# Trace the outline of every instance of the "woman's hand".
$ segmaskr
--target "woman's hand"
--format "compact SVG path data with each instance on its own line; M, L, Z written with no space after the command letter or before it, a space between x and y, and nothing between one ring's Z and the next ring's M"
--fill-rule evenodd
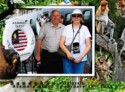
M61 36L60 43L60 47L62 50L63 51L66 53L67 58L71 61L75 60L74 59L72 55L69 51L65 46L64 44L65 40L65 36Z
M67 55L67 57L70 61L74 61L74 59L71 53L69 52L65 54Z
M80 58L74 60L75 63L80 63L82 60L81 56Z

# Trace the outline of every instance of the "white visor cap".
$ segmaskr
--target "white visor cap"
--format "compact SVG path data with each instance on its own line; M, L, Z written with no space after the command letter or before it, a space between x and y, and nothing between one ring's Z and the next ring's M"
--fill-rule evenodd
M82 16L82 11L78 9L76 9L72 12L72 16L74 14L81 14Z

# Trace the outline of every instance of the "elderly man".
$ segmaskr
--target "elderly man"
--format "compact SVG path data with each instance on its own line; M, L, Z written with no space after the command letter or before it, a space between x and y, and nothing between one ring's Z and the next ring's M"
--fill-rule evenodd
M36 57L37 62L41 62L41 63L37 70L38 70L38 73L44 73L49 74L47 73L51 74L54 73L54 74L58 73L62 73L62 63L61 58L58 54L57 52L59 47L59 43L61 34L64 29L64 25L63 25L60 23L59 23L61 15L59 11L57 10L53 10L50 17L51 18L51 22L48 23L43 25L41 28L41 30L37 40L37 46L36 51L37 51L36 55L35 59Z

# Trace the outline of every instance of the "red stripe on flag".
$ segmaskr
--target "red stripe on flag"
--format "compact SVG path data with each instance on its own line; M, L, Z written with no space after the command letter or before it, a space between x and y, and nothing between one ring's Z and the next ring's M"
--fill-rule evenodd
M22 31L18 31L19 34L26 34Z

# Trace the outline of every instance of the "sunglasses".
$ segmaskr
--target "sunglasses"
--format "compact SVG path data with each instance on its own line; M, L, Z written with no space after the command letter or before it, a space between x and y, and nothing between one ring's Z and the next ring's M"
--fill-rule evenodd
M72 17L82 17L82 15L80 14L73 14Z

